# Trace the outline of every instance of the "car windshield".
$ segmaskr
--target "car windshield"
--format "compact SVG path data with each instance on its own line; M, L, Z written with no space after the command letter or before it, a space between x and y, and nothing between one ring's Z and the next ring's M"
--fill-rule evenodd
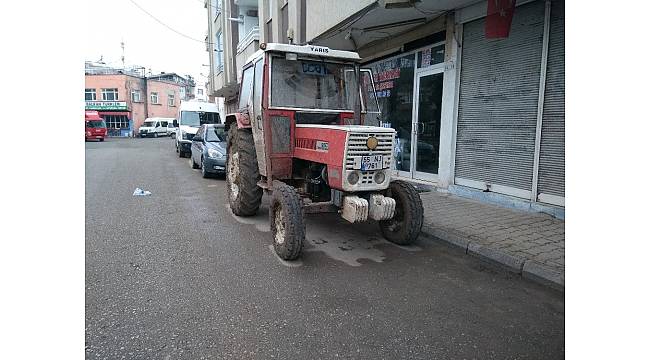
M143 126L148 127L154 127L155 122L153 121L145 121L143 125Z
M218 124L220 121L219 114L215 112L209 112L187 111L182 111L180 119L180 125L192 126L197 127L204 124Z
M87 121L86 123L86 127L89 128L105 128L106 126L105 122L102 120L93 120L91 121Z
M209 127L206 132L206 141L211 142L221 142L226 141L226 136L224 127Z
M355 96L358 96L358 88L352 65L305 59L295 60L289 60L275 56L272 60L271 85L272 96L271 100L272 106L299 108L353 111Z

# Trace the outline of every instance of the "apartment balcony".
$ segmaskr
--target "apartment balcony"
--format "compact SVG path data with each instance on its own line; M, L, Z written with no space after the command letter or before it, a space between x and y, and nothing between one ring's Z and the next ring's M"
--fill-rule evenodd
M226 71L224 71L223 65L219 66L215 64L215 71L213 85L214 95L218 97L223 97L228 100L233 98L237 95L239 88L239 84L235 81L231 81L236 78L233 76L226 76Z
M259 49L259 28L260 27L256 26L251 29L241 41L237 44L237 48L236 63L238 68L237 71L237 76L239 82L240 80L242 67L246 64L246 60Z

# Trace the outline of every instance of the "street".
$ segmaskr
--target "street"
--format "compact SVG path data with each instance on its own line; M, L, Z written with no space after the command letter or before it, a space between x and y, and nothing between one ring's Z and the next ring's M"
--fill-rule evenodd
M188 158L178 158L171 138L129 139L107 138L105 142L86 142L85 175L86 276L85 283L86 359L219 359L223 358L288 359L344 358L365 359L564 359L564 294L488 267L452 248L421 237L414 246L399 247L382 239L376 223L350 224L335 214L307 215L307 242L301 259L290 263L282 261L272 251L265 196L257 217L237 219L228 209L224 177L203 179L199 170L191 170ZM152 192L151 196L132 196L135 187Z

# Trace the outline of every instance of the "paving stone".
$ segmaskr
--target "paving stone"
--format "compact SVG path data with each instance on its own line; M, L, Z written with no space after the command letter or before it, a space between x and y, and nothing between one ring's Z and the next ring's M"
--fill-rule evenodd
M557 272L564 276L564 250L565 230L564 221L545 214L539 214L510 209L433 191L421 194L425 213L424 233L444 241L488 262L499 263L514 272L521 272L524 265L530 262L527 278L537 278L541 282L548 281L543 276L535 275L536 266ZM559 277L551 277L550 281Z

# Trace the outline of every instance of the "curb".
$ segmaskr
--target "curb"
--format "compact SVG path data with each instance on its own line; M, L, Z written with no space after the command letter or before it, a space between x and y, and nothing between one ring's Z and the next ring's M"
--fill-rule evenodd
M564 292L564 274L537 262L508 254L502 251L495 249L473 242L467 237L456 233L434 228L424 225L422 228L422 235L433 240L438 240L460 249L466 254L475 257L488 264L522 276L524 278L545 286Z

